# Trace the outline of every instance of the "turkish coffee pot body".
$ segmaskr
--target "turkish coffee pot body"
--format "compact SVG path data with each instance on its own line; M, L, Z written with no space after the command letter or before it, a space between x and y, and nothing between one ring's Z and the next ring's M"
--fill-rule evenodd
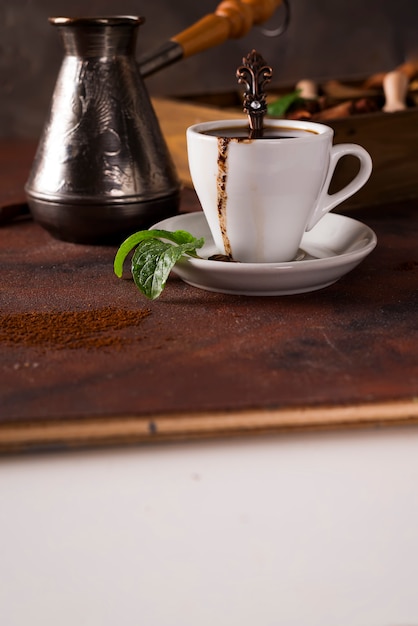
M180 182L134 56L138 28L142 20L137 17L110 17L106 18L51 18L61 33L65 53L54 91L50 113L42 134L26 189L28 201L33 218L58 238L81 243L112 243L148 223L178 212Z

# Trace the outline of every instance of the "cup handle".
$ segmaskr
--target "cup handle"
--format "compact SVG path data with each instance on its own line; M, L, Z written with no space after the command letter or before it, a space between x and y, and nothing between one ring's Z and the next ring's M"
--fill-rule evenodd
M327 175L315 208L310 217L306 230L311 230L324 215L355 193L366 183L370 176L372 171L372 160L368 152L361 145L345 143L332 146L330 154L330 160ZM360 169L352 181L339 191L332 194L328 193L329 186L339 159L346 155L352 155L358 158L360 162Z

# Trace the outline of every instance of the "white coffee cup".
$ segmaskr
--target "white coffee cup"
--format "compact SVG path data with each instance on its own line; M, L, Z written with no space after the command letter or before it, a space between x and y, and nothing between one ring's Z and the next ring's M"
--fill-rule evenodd
M304 121L266 120L263 139L248 139L248 125L242 120L219 120L193 125L187 129L188 160L191 177L218 251L240 262L285 262L295 260L304 232L312 228L325 214L359 190L367 182L372 170L371 157L365 149L355 144L341 144L333 146L333 129L326 125ZM342 189L330 195L328 190L337 163L344 155L353 155L359 159L360 169L353 179ZM239 130L245 137L236 139ZM269 138L273 133L280 133L279 137ZM231 137L222 139L227 133Z

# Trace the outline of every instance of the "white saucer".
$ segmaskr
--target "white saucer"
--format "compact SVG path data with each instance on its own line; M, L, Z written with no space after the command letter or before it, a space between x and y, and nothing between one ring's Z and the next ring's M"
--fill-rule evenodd
M176 264L173 270L182 280L191 285L205 290L236 295L271 296L296 294L317 290L331 285L354 268L375 248L377 241L375 233L366 225L352 218L331 213L326 215L310 232L305 233L300 248L305 254L301 255L301 260L283 263L238 263L207 260L211 256L218 253L204 215L201 211L165 219L152 227L167 230L185 230L197 237L204 237L205 245L197 251L202 258L182 257Z

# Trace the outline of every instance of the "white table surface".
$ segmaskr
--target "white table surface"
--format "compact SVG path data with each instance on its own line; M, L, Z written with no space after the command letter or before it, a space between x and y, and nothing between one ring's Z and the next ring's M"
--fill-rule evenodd
M110 450L7 457L0 459L0 625L6 626L403 626L418 625L418 427L367 430L306 433L228 441L198 442Z

